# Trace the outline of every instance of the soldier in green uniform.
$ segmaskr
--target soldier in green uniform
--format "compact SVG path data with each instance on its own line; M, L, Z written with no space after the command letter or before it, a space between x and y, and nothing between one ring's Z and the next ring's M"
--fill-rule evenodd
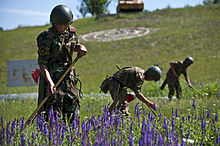
M87 50L83 45L79 44L78 38L74 27L69 26L71 25L73 19L73 15L70 9L66 6L62 5L57 5L52 11L50 16L50 20L53 25L48 30L43 32L37 37L38 55L38 63L41 71L40 76L39 89L38 106L43 100L43 99L49 95L53 94L54 96L51 101L49 99L41 110L46 110L46 114L52 105L54 110L65 116L66 114L68 118L73 115L75 111L79 108L78 92L76 88L77 76L74 68L70 72L59 85L56 89L55 84L61 77L67 69L72 62L72 58L73 52L77 52L79 58L86 54Z
M121 108L121 111L127 115L129 115L130 114L128 108L128 106L126 102L126 98L128 94L127 92L127 88L131 89L135 94L139 100L140 100L155 110L156 110L156 105L145 98L143 94L141 92L141 87L145 79L147 81L155 80L153 81L158 81L161 77L161 72L160 68L156 66L152 66L145 71L142 69L138 67L127 67L123 68L118 71L111 77L104 80L100 88L105 94L109 91L113 100L113 102L109 109L110 113L113 110Z
M171 101L173 95L176 89L176 96L177 98L181 98L182 90L179 82L179 78L180 74L183 74L187 83L188 83L189 87L193 88L189 78L187 74L187 69L194 61L192 57L188 57L183 61L178 61L180 60L170 62L170 67L167 73L166 79L165 80L160 88L162 91L167 83L168 84L169 92L168 97Z

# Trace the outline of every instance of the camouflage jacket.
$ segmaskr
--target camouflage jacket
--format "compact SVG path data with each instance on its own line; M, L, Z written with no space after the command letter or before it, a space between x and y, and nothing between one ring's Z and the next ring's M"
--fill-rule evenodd
M62 34L59 33L53 25L52 27L47 30L49 31L45 31L40 34L37 38L38 52L38 64L41 65L45 65L48 69L52 77L52 79L54 78L53 74L58 73L62 74L66 69L63 64L70 64L72 61L72 57L75 46L78 42L78 38L74 28L72 27L69 28ZM59 79L59 77L54 77L56 78L55 80ZM61 77L63 75L57 75Z
M176 72L179 77L180 75L181 74L187 75L187 68L185 68L182 61L176 60L178 61L174 61L170 62L173 64L174 69ZM170 68L167 74L172 75L173 75L172 71Z
M113 77L117 79L121 84L123 87L127 87L136 92L136 91L141 90L141 87L144 81L143 77L144 75L145 70L144 72L144 70L138 67L126 67L124 68L123 68L114 74Z
M75 47L75 46L78 42L78 38L74 28L72 27L69 28L62 34L59 33L54 26L53 26L48 29L48 30L43 32L37 37L38 55L38 64L40 65L44 65L47 67L51 77L54 83L56 83L68 68L68 66L72 61L72 57ZM38 104L40 104L43 99L49 95L48 90L48 84L44 77L40 73L39 92ZM66 91L69 86L70 82L74 80L75 72L75 70L72 70L69 75L67 75L63 81L62 81L58 87L64 91Z

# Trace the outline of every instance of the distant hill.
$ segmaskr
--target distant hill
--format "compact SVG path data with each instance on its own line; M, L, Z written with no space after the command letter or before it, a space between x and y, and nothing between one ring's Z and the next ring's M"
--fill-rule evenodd
M79 36L96 31L128 27L146 27L152 30L157 29L157 31L152 31L147 35L137 38L108 42L86 42L80 41L87 47L88 51L87 56L79 60L76 67L83 83L83 88L84 92L98 92L101 82L105 79L106 75L112 75L117 69L114 64L118 64L122 67L129 66L138 66L145 69L154 64L159 64L159 66L163 68L163 79L165 76L166 72L169 67L169 62L177 59L182 60L188 56L192 56L196 62L188 69L188 73L192 81L213 82L220 79L220 6L198 6L196 7L188 7L177 9L167 9L151 12L147 12L131 14L122 14L111 17L105 17L101 19L90 18L80 19L74 22L73 25L76 29L79 35ZM9 31L0 31L0 50L1 54L0 61L0 86L1 90L0 93L4 93L6 90L7 80L7 60L18 59L37 59L37 53L36 38L39 33L51 26L47 25L46 26L36 27L20 28ZM26 88L18 89L16 88L11 91L20 92L24 91L27 92ZM27 90L36 92L38 88L32 88Z

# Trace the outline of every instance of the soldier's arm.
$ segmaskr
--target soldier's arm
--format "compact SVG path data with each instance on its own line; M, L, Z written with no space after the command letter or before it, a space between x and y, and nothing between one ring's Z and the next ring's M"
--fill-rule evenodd
M142 93L138 90L134 92L136 93L135 94L137 98L149 106L153 109L156 110L155 104L152 102L146 99Z
M70 30L73 35L72 36L69 41L71 45L70 45L72 48L74 52L78 52L78 57L82 57L82 56L86 55L87 51L86 47L83 45L79 43L79 39L77 33L75 32L75 28L73 27L71 27Z
M193 87L187 74L188 73L184 73L184 75L185 79L188 84L189 87L193 88Z
M172 62L170 63L170 67L172 71L172 72L174 75L174 76L178 77L178 76L174 68L174 62Z
M42 65L39 65L41 72L43 76L46 80L48 82L49 88L50 89L48 89L51 94L57 93L56 92L56 90L55 85L51 77L47 67L45 65L41 64Z
M84 45L77 43L79 44L76 44L74 51L79 53L78 54L77 53L78 57L82 57L82 56L86 55L87 51L86 47Z

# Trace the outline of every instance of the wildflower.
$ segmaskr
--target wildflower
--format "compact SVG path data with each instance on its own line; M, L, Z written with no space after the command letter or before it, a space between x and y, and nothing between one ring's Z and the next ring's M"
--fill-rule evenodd
M24 127L24 117L23 117L21 125L21 131L23 131Z
M216 111L215 118L216 123L218 120L218 113Z
M76 120L73 120L72 125L73 130L76 129Z
M176 128L175 127L175 119L173 119L172 122L172 129Z
M163 140L161 134L159 134L158 143L158 145L163 145Z
M130 132L129 137L129 146L133 146L133 138Z
M11 135L14 136L14 131L16 123L16 119L12 122L11 129Z
M132 123L130 127L130 133L132 133L133 127L133 120Z
M195 110L196 110L196 105L194 97L193 100L193 105L192 105Z
M7 140L7 144L10 145L11 141L11 139L10 136L11 138L10 134L10 130L9 129L11 121L9 121L7 125L6 132Z
M24 141L26 141L24 137L24 134L22 132L21 139L21 145L24 146L26 145L26 142Z

